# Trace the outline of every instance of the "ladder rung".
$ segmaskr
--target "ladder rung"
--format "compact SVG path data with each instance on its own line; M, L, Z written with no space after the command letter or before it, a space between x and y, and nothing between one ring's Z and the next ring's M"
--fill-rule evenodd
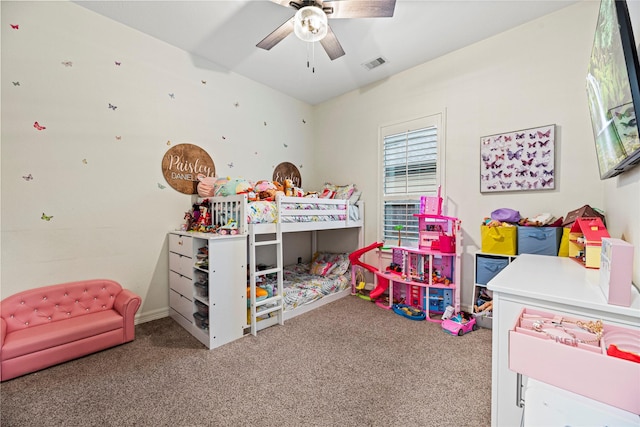
M282 310L282 306L273 306L275 307L266 308L256 313L256 316L261 316L277 311Z
M282 271L282 269L278 268L271 268L273 269L269 269L257 271L256 270L255 275L256 277L261 276L263 276L274 273L278 273Z
M276 240L272 240L258 241L254 242L254 246L259 246L276 245L281 243L282 242L278 239Z
M259 301L256 302L256 307L259 307L264 305L274 303L279 302L283 299L279 296L278 295Z

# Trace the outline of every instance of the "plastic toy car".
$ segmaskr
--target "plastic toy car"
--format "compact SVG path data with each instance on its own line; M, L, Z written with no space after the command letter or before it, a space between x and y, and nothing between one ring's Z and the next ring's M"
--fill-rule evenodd
M442 321L441 326L444 331L449 333L453 335L461 336L468 332L477 330L478 328L475 317L465 316L462 312L452 317Z

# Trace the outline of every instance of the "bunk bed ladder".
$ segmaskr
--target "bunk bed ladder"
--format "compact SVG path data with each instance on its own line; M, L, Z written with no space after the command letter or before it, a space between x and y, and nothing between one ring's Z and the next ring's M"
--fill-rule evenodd
M253 224L249 225L250 286L250 310L251 334L256 336L258 331L277 324L284 325L283 259L281 222L275 223L276 231L274 240L256 240L256 234L253 229ZM256 294L256 282L258 277L269 275L270 274L277 274L277 285L273 296L257 301ZM259 271L256 261L256 248L261 246L267 246L274 247L276 254L276 267Z

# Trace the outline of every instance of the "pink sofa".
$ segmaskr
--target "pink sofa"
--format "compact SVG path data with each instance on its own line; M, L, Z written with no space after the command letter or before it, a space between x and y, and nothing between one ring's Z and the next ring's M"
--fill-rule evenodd
M130 291L122 288L116 281L96 279L55 285L24 291L3 299L0 304L0 382L134 340L134 317L141 304L141 298Z

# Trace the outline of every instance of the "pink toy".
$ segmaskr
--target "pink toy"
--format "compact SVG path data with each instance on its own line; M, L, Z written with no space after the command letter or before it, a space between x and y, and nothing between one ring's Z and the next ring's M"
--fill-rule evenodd
M474 331L478 329L475 318L470 316L466 312L462 312L452 317L444 320L443 320L441 324L442 329L447 332L453 335L461 336L471 331Z
M369 295L372 301L380 297L387 289L389 285L389 280L380 276L378 269L368 264L364 263L359 259L361 255L372 250L382 247L384 243L377 242L355 251L348 256L352 266L360 266L377 275L378 279L378 285L371 291ZM355 271L352 267L352 281L355 287Z

